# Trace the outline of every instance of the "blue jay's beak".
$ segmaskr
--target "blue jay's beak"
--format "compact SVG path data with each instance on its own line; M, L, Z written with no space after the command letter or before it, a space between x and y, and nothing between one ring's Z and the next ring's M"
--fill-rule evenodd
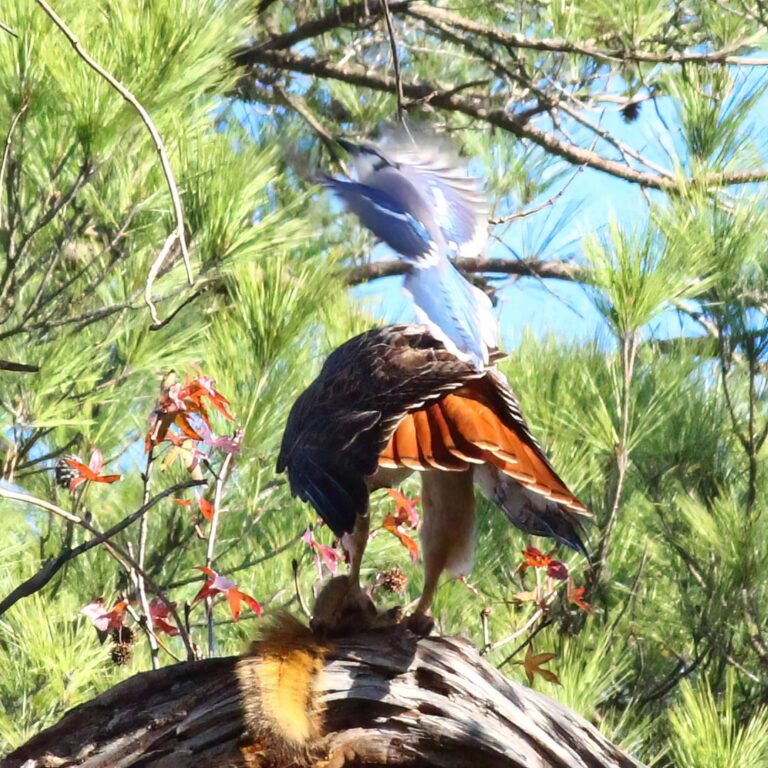
M336 141L341 147L352 155L357 155L362 152L362 148L360 145L350 141L343 138L336 138Z

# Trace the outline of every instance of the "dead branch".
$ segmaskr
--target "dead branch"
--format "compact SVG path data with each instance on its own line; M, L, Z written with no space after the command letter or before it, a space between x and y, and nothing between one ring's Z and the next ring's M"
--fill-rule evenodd
M541 693L506 680L500 672L482 660L470 644L458 638L417 638L399 627L345 638L324 649L308 638L303 647L269 642L255 645L255 655L181 664L139 674L74 710L0 762L3 768L53 768L140 765L144 768L244 768L419 766L426 768L457 768L472 765L494 768L641 768L641 764L608 742L591 724ZM295 662L309 669L306 688L292 693L276 684L272 672Z

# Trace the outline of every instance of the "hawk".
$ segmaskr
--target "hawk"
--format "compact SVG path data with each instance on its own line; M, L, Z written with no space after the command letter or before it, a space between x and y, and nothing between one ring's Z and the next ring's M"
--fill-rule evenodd
M420 533L425 575L424 588L413 617L412 627L432 628L428 614L441 573L446 570L459 577L468 574L472 563L475 514L474 483L504 512L511 522L526 533L549 537L587 556L579 534L579 517L589 513L560 478L531 433L506 378L491 362L481 370L455 353L425 325L391 325L362 333L337 348L327 359L318 376L294 403L287 421L276 470L288 472L292 494L311 504L338 537L344 537L351 559L349 579L350 600L360 591L359 574L369 529L369 493L398 483L414 471L421 473L423 521Z
M435 333L460 356L466 356L480 370L488 363L491 351L497 347L497 327L490 300L485 293L468 282L451 263L451 257L476 257L487 240L487 204L476 179L468 177L448 146L431 136L409 137L391 134L383 146L338 139L339 144L350 153L356 179L342 179L320 173L317 180L336 194L348 210L356 215L362 224L412 266L403 285L413 300L420 320L431 324Z

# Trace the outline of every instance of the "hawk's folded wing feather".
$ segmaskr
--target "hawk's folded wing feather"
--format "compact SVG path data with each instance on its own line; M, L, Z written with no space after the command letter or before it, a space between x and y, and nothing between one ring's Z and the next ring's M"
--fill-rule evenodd
M586 508L567 487L552 467L538 443L530 432L513 393L502 374L496 369L489 369L484 377L470 381L418 412L405 415L381 455L380 462L387 466L403 466L422 471L433 469L461 471L473 464L490 464L525 487L578 514L587 514ZM403 445L408 445L407 462L403 458Z

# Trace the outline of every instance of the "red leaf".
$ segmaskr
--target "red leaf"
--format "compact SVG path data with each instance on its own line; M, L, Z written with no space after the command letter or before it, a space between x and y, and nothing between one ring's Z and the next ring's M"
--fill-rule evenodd
M396 507L395 517L398 523L407 525L412 528L416 528L419 523L419 516L416 507L419 502L418 497L412 499L395 489L387 489L388 495L394 500Z
M201 494L198 498L198 506L201 513L206 520L210 522L212 520L214 512L214 507L212 503L207 499L203 496Z
M100 632L106 632L113 629L117 629L124 625L125 619L125 609L127 605L127 601L121 601L115 604L110 611L106 611L104 605L103 600L99 598L86 605L80 610Z
M171 612L171 606L159 597L155 597L150 603L149 608L149 612L152 624L156 632L160 632L170 636L175 636L180 634L179 629L166 620ZM173 607L176 607L174 602Z
M116 482L122 479L122 476L118 474L119 475L99 475L91 479L93 482L109 484Z
M239 590L237 584L208 567L196 566L197 569L205 573L208 578L206 582L198 593L193 602L197 602L208 597L213 597L217 594L225 594L231 610L234 622L238 621L241 609L241 601L245 601L248 606L259 616L262 612L262 607L256 600Z
M103 456L100 450L95 447L90 458L89 464L89 468L96 476L100 473L104 465Z
M397 520L394 516L390 515L385 518L382 527L396 536L401 543L408 549L413 563L418 562L419 556L419 548L417 542L400 530L398 526Z
M556 654L552 653L533 654L532 644L527 649L524 661L522 662L527 679L528 678L529 684L533 685L534 676L538 675L548 682L559 683L559 679L556 674L548 670L542 668L542 665L556 658Z
M241 595L238 589L229 589L226 594L230 607L234 622L238 622L241 610L240 606L241 600Z
M99 483L113 483L121 480L121 475L101 475L100 472L103 467L103 458L101 453L98 449L94 449L91 455L89 465L86 465L72 458L65 457L64 461L78 473L70 482L70 491L73 492L83 483L87 481Z
M555 551L554 549L547 554L545 554L535 547L529 545L522 553L524 557L524 561L520 567L524 570L529 567L548 567L554 562L552 556Z
M240 596L257 616L261 616L263 612L263 609L260 603L253 598L241 592L240 591Z
M318 578L322 578L322 565L326 567L330 575L334 575L337 569L338 564L344 556L334 548L319 543L314 537L312 529L308 528L302 536L302 540L313 550L313 555L315 564L318 574Z
M549 565L547 571L547 575L551 578L564 581L569 577L567 566L562 562L553 560Z
M575 584L571 578L568 579L567 596L569 601L591 615L593 612L591 605L584 600L586 589L585 587L575 587Z

